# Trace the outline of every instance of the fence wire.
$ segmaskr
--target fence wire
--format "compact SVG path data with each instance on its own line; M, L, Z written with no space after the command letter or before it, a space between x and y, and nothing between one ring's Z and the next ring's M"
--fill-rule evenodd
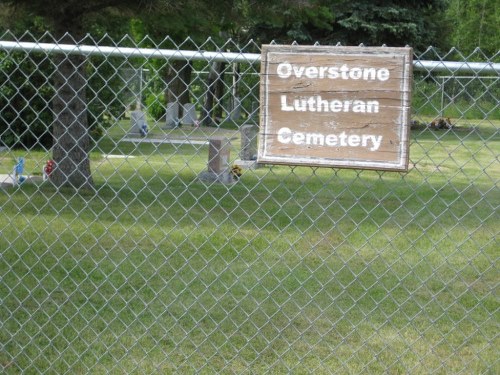
M500 195L499 134L499 56L484 56L479 49L467 57L456 50L443 54L432 47L415 57L410 158L408 173L307 167L259 165L255 162L255 139L259 121L259 46L251 42L242 46L232 39L220 45L210 38L201 44L189 39L179 44L168 38L162 42L87 38L72 45L61 45L48 34L41 39L4 33L0 38L0 131L0 365L3 373L73 374L78 373L316 373L323 374L400 373L499 374L498 224ZM56 130L63 114L74 116L67 124L66 154L90 144L83 160L89 161L92 189L57 188L53 183ZM84 87L69 95L82 99L59 108L63 88L69 89L75 74L83 77ZM85 132L75 131L74 123L83 124Z

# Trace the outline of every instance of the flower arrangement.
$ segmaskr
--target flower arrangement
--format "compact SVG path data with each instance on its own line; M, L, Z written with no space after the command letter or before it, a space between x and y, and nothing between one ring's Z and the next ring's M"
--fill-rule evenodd
M48 160L46 163L46 164L43 169L43 175L44 179L45 179L49 178L51 174L55 167L55 162L52 160Z
M236 165L233 165L231 169L231 173L233 177L234 180L238 180L241 177L242 173L242 168L239 166L235 164Z

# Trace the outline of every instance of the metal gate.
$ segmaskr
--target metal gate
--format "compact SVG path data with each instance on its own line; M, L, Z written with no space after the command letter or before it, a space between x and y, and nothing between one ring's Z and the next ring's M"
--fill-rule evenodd
M87 39L76 45L61 45L46 35L42 41L25 36L22 43L9 33L0 37L0 183L0 365L3 373L73 374L78 373L341 373L438 373L463 374L499 373L499 336L498 262L500 149L499 58L483 56L479 50L467 57L454 50L442 56L432 48L415 57L410 162L408 173L323 168L257 165L253 153L259 106L259 46L252 43L242 46L230 40L220 46L210 39L200 45L189 39L179 46L167 38L157 49L151 41ZM85 55L87 114L92 145L89 155L94 189L81 191L51 185L51 125L54 120L52 79L58 68L56 56L76 55ZM210 178L214 140L220 140L229 164L225 179Z

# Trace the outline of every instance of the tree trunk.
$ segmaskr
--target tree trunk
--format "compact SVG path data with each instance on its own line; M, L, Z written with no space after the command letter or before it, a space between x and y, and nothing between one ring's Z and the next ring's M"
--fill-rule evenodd
M68 186L78 189L88 189L94 186L90 168L89 152L90 148L90 137L88 131L86 96L85 57L78 55L61 55L54 58L57 68L53 79L55 94L52 104L54 114L53 133L54 138L53 157L56 166L51 175L51 180L57 187Z
M191 81L192 68L192 63L188 61L173 61L169 67L166 76L167 89L166 94L166 102L168 103L179 102L179 118L182 118L182 105L190 102L189 86Z
M224 73L226 65L225 63L220 63L220 65L218 68L218 72L217 79L215 83L215 92L214 92L216 104L213 113L214 118L218 121L218 119L222 119L224 107L223 102L224 90L225 86L224 81Z
M222 62L213 62L210 66L210 70L208 75L206 87L207 87L206 92L205 101L202 110L200 118L200 123L205 126L215 126L217 125L213 118L214 116L214 108L216 99L218 99L217 94L221 95L220 94L217 89L219 83L220 86L220 78L223 66Z

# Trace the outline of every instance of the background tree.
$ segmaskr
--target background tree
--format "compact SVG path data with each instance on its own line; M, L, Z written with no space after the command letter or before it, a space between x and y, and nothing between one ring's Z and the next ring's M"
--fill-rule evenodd
M339 41L347 45L356 45L361 44L377 46L384 44L391 46L400 46L409 45L417 50L425 50L429 45L440 46L444 45L446 33L448 29L444 17L444 13L447 4L446 0L422 0L418 1L408 0L360 0L356 1L344 0L336 8L332 32L328 39L332 42Z
M270 2L263 0L241 0L235 8L238 12L231 17L234 21L230 28L237 39L244 41L252 39L262 44L266 44L272 41L279 43L290 43L295 41L304 44L320 41L331 32L335 6L340 0L283 0Z
M46 76L53 74L53 65L45 57L44 53L32 53L27 60L25 52L14 52L10 53L0 52L0 112L0 144L10 147L29 149L35 147L52 147L52 135L47 124L51 124L53 120L52 112L49 103L53 95L53 89L47 82ZM23 35L27 30L36 37L43 34L45 27L41 19L34 17L27 17L20 20L10 31L16 35ZM0 8L0 24L4 24L10 13L4 8ZM10 37L10 33L4 37Z
M52 57L54 67L53 82L55 93L52 100L52 110L54 118L52 125L52 132L54 140L52 151L56 167L50 178L56 186L71 186L78 189L83 188L93 188L94 184L91 173L89 156L90 142L86 92L86 57L81 55L67 55L59 54ZM89 23L93 20L92 16L109 9L140 10L139 5L146 9L151 10L155 7L168 7L167 1L103 0L67 0L63 2L55 0L0 0L0 4L10 7L12 19L24 19L26 15L39 17L44 20L53 33L55 40L60 43L84 43L86 32L89 28Z
M500 48L500 12L498 0L451 0L447 11L447 15L450 25L454 25L451 29L451 43L463 53L468 54L472 53L477 46L488 56L493 56L499 52Z
M295 41L302 43L312 43L317 41L323 44L335 44L339 42L345 45L357 45L361 44L379 46L383 44L391 46L399 46L410 45L417 49L424 49L430 45L446 46L446 37L447 28L444 14L448 0L423 0L419 1L407 0L360 0L356 1L348 0L311 0L301 1L285 0L276 2L271 5L266 2L255 1L249 11L249 19L254 21L249 27L249 37L255 38L264 43L273 40L283 43L288 43Z
M141 18L133 20L136 40L141 41L147 36L149 41L153 41L154 46L169 48L198 49L198 46L203 45L203 49L210 49L210 45L204 44L209 37L216 41L224 42L223 32L228 26L228 21L236 14L235 7L237 0L188 0L179 2L169 8L169 22L165 22L166 15L160 12L155 14L143 14ZM162 61L160 71L165 87L165 102L179 102L179 118L183 115L182 105L190 102L190 89L193 67L193 63L189 61L180 61L172 60L166 64ZM216 63L209 67L210 73L206 80L206 95L200 120L205 125L213 125L214 107L217 98L217 94L221 95L219 88L223 87L220 82L222 78L222 63ZM215 68L216 74L212 74ZM168 41L164 38L168 36Z

